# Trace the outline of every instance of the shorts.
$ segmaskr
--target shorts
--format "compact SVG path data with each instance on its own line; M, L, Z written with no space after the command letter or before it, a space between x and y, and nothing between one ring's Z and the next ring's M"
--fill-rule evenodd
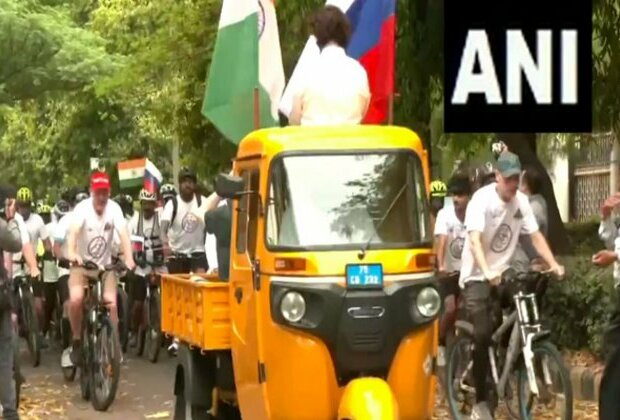
M206 253L202 253L192 253L191 257L176 255L170 258L167 264L168 272L172 274L186 274L192 272L196 272L199 270L203 270L206 272L208 269L208 264L206 256Z
M146 296L146 285L147 281L145 277L139 275L133 274L130 278L128 284L129 288L128 293L129 298L133 301L141 302L145 300Z
M57 286L57 292L59 296L61 304L62 304L69 299L69 289L68 285L69 275L62 275L64 276L60 276L56 284Z
M459 274L450 276L443 276L439 277L438 282L438 289L443 302L447 296L452 296L459 297L461 290L459 284Z
M87 270L81 267L71 267L70 273L68 282L69 290L74 286L76 282L81 282L81 285L84 287L88 286L88 278L96 279L98 275L98 270ZM106 272L104 275L105 284L103 288L109 291L113 290L116 291L117 277L115 272Z

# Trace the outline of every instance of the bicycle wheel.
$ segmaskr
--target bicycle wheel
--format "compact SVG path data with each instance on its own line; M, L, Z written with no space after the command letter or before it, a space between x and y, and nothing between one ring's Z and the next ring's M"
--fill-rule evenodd
M90 398L91 392L91 388L90 384L91 380L92 356L92 350L91 352L92 345L88 328L88 326L85 322L82 332L82 345L80 373L80 389L83 400L88 401ZM88 316L89 312L86 312L84 316Z
M525 364L521 363L518 373L518 396L521 419L530 420L542 414L563 420L571 420L573 416L573 400L570 376L560 352L551 342L543 341L533 345L535 375L539 393L538 397L531 392Z
M472 373L471 368L472 364L471 351L473 347L473 341L469 336L457 335L448 351L448 357L446 363L446 371L445 382L446 392L450 413L453 419L457 420L462 419L468 419L475 402L475 390L473 386Z
M21 373L19 358L19 338L17 335L17 328L13 337L13 378L15 389L15 395L16 409L19 409L20 401L21 389L22 385L25 381Z
M123 353L126 353L127 351L129 339L129 329L130 311L128 305L128 298L126 292L121 288L119 288L118 293L118 303L117 301L118 317L119 322L118 325L118 332L121 346Z
M41 347L38 320L36 313L33 295L28 291L24 290L22 297L22 305L23 317L27 343L32 365L35 367L39 366L40 362L40 353Z
M121 348L117 329L108 317L102 317L94 335L92 351L93 360L91 362L92 369L90 377L91 379L91 402L96 411L106 411L115 399L120 376L121 360Z
M153 363L157 363L160 351L162 346L163 336L161 331L160 300L159 293L157 290L153 290L149 303L149 307L148 311L149 317L146 335L147 339L147 345L148 359Z

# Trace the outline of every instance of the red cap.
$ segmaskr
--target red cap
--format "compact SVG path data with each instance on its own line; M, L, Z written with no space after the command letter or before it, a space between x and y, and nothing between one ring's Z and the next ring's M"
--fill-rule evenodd
M92 191L105 190L109 191L111 189L110 180L109 176L105 173L101 172L94 172L91 176L90 183L90 187Z

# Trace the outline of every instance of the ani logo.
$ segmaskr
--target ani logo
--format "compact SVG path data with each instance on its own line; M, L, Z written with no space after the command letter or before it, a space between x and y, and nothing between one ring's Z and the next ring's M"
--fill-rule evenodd
M266 21L264 6L260 0L258 2L259 9L258 14L258 33L259 39L261 38L264 32Z

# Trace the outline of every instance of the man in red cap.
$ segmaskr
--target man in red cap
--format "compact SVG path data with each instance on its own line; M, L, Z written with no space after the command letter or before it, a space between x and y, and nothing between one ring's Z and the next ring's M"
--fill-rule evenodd
M112 248L115 231L120 239L125 264L129 270L133 270L135 266L129 237L123 212L118 204L109 199L110 195L110 180L108 174L101 172L96 172L91 175L90 186L91 197L79 203L75 208L71 217L71 225L68 236L68 257L74 264L70 271L69 284L69 314L73 337L73 348L71 354L71 361L75 366L79 361L83 303L85 282L88 277L95 277L97 273L87 271L81 266L86 260L96 264L102 268L111 264L112 260ZM108 306L113 323L118 323L118 316L116 304L117 296L116 274L112 272L107 272L104 287L104 301L109 302Z

